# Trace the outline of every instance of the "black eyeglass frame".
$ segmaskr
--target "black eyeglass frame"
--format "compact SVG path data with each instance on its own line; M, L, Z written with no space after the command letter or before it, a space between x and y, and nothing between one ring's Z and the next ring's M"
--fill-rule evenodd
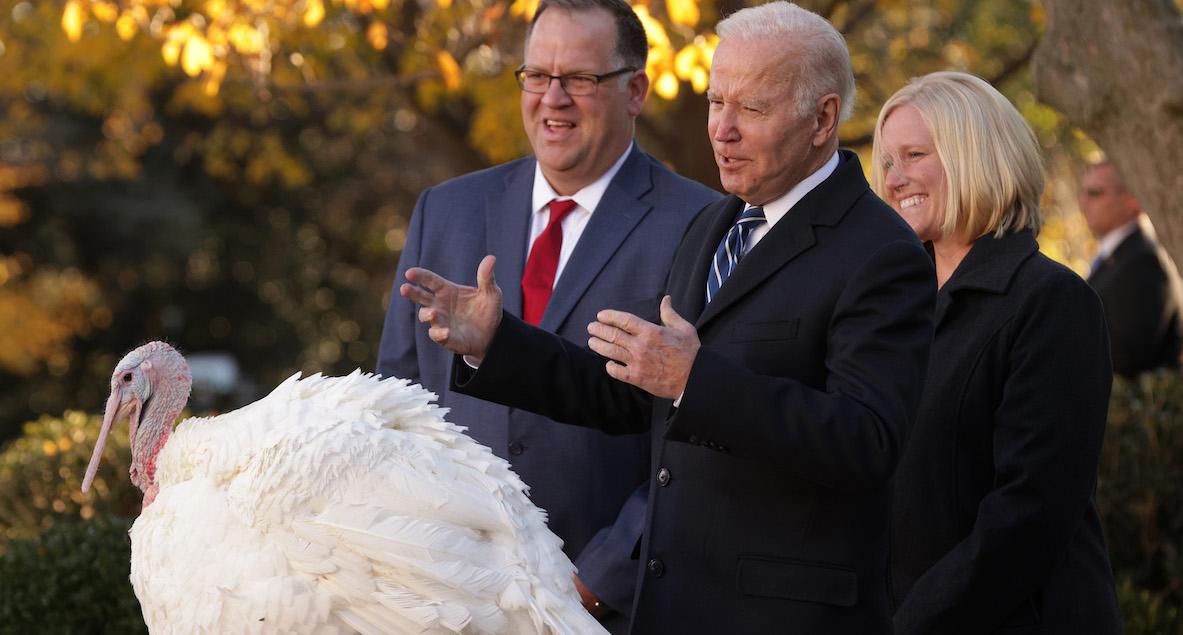
M600 83L607 79L631 72L635 72L640 69L629 66L622 67L604 74L582 73L575 73L563 75L551 75L538 70L528 69L524 64L514 71L514 75L521 90L534 94L545 94L553 80L558 80L561 88L570 96L582 96L591 95L595 93ZM575 77L593 79L594 85L590 91L572 93L568 87L567 81ZM536 73L547 78L546 86L541 90L532 90L526 87L525 73Z

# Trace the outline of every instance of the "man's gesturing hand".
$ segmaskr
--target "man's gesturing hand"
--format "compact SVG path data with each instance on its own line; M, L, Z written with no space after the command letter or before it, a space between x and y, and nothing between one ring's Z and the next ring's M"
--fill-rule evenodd
M418 320L430 325L428 332L430 338L450 351L467 356L478 364L485 355L493 335L500 323L502 311L502 295L493 275L495 257L489 254L479 264L477 272L477 288L458 285L428 270L416 267L407 270L405 275L409 282L400 285L400 295L419 305Z
M590 349L610 360L606 366L608 374L617 379L636 386L658 397L676 399L682 394L700 344L695 328L674 311L669 295L661 300L660 310L663 326L654 325L632 314L613 310L602 310L597 315L597 321L588 325Z

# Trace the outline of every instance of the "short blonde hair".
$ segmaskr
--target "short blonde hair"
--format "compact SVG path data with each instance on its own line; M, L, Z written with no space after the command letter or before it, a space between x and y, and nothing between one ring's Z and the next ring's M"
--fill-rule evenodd
M874 133L872 166L874 189L881 197L885 195L885 162L881 139L884 122L894 109L906 105L916 108L930 133L945 174L946 206L941 233L946 236L958 235L972 241L991 232L996 236L1028 229L1038 234L1042 223L1039 205L1044 186L1043 164L1037 140L1032 130L1012 104L986 81L966 73L946 71L932 73L912 80L888 99L879 114Z

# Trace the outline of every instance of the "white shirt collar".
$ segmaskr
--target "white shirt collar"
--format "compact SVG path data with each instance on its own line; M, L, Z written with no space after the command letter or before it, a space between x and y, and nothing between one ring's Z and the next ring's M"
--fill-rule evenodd
M1102 259L1110 257L1119 245L1138 228L1139 219L1135 219L1125 224L1112 230L1100 239L1098 247L1097 256Z
M579 207L585 210L590 214L594 211L607 189L611 181L620 169L632 150L634 143L630 142L624 152L612 166L596 180L581 189L569 197L560 196L553 188L546 179L539 164L535 162L535 173L532 197L532 211L537 213L543 210L551 200L558 198L569 198L574 199Z
M785 216L792 207L817 186L827 179L836 169L839 163L839 155L836 150L829 160L820 168L801 181L782 196L762 206L767 222L766 227L769 229Z

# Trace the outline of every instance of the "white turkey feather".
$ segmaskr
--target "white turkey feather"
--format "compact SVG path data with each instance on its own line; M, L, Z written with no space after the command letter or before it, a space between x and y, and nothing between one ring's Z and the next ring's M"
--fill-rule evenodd
M380 378L358 371L341 378L293 375L256 403L216 417L187 419L156 439L134 420L160 392L146 391L134 410L118 399L119 382L134 385L122 362L113 379L107 419L130 412L136 442L159 449L154 460L133 464L132 479L147 483L145 508L132 527L131 579L152 633L473 633L603 633L602 627L580 606L573 582L574 567L561 550L561 541L546 528L544 513L528 500L526 487L506 463L444 419L446 411L432 403L435 395L404 380ZM128 367L151 369L141 355Z

